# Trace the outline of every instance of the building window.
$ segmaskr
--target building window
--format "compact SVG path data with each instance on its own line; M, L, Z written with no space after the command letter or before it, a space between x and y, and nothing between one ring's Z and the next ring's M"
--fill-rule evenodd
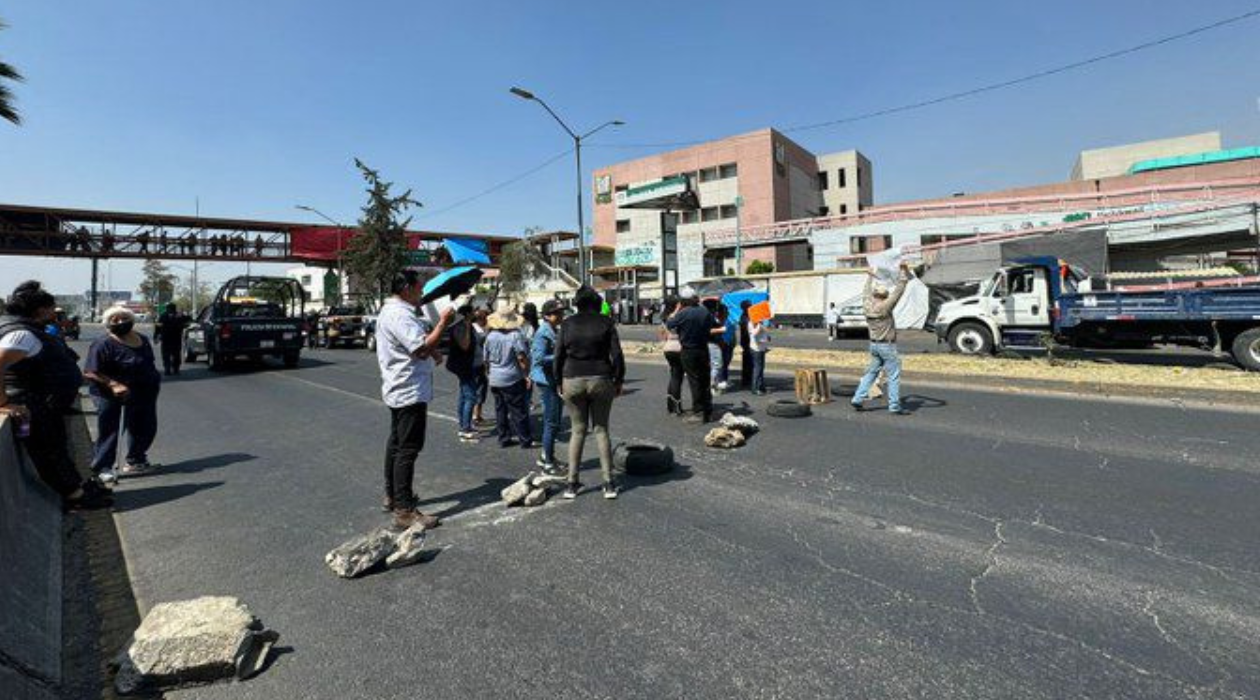
M846 169L841 167L838 171L838 175L837 188L844 188L847 186L846 177Z
M823 171L818 173L818 187L820 191L824 191L829 189L829 183L828 172Z
M738 214L736 205L722 205L720 208L720 218L727 219L736 218Z
M718 168L714 167L701 169L699 172L699 182L703 183L712 181L718 179Z
M699 217L697 212L693 210L687 211L680 212L680 224L692 224L697 222Z
M616 233L625 233L631 231L631 221L627 219L622 220L616 220Z
M312 276L308 274L301 276L301 282L302 286L306 287L310 287L312 282Z
M925 234L920 236L920 244L926 246L951 241L971 238L975 237L971 234Z
M840 207L840 215L843 216L847 215L847 204L841 204Z
M820 206L818 212L818 216L825 217L829 215L829 207L824 205L825 206Z
M718 220L720 217L720 211L718 207L705 207L700 211L701 221L706 222Z
M737 177L738 172L736 163L730 163L719 166L719 179L727 179Z
M875 253L889 249L892 245L892 235L887 235L877 236L855 236L850 238L850 244L851 254L864 254Z
M862 169L859 165L856 169L856 183L857 187L861 188L862 184Z

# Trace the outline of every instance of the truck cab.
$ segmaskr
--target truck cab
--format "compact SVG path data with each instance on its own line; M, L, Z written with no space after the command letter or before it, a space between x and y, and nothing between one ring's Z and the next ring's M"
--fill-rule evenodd
M1043 335L1053 331L1054 303L1064 282L1072 280L1071 276L1055 277L1052 273L1058 266L1049 266L1040 261L1002 267L982 284L977 294L941 304L935 323L938 339L947 342L955 352L972 355L989 354L1002 345L1038 346Z

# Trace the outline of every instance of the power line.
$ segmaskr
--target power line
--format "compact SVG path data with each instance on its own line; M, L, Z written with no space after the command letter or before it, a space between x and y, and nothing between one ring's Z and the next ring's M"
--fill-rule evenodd
M492 186L482 191L453 203L440 209L428 212L416 218L417 221L431 218L450 211L510 186L542 170L572 153L574 149L570 148L553 156L545 161L509 179Z
M826 121L795 126L780 130L786 133L799 132L861 121L924 108L1030 82L1160 46L1253 18L1260 15L1260 8L1245 13L1125 48L1007 80L988 84L924 100ZM706 140L628 144L590 144L594 146L609 148L669 148L690 146L705 142Z

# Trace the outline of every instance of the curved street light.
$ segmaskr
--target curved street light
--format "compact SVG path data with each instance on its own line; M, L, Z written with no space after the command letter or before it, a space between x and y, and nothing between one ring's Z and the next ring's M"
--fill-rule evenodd
M581 161L581 147L582 141L609 126L622 126L626 122L619 120L610 120L581 135L572 130L550 107L546 102L528 90L518 87L511 87L509 92L514 95L523 99L536 102L546 110L573 140L576 159L577 187L578 245L579 269L579 281L583 284L587 284L587 263L584 224L583 199L583 179Z

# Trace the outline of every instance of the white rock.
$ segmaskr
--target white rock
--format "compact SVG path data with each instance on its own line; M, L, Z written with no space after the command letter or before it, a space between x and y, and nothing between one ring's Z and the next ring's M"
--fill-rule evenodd
M704 441L707 446L716 448L727 449L731 449L740 447L744 445L746 441L744 434L738 431L722 427L715 427L705 436Z
M413 563L419 559L423 552L422 548L426 535L422 525L414 525L395 536L395 549L385 560L386 566L391 569L400 568Z
M325 560L329 567L339 576L346 578L354 578L384 561L397 547L395 534L385 529L377 529L370 533L353 538L327 553Z
M118 667L115 683L118 692L125 694L147 691L164 690L234 678L243 680L257 673L263 667L268 652L279 637L278 633L267 629L234 597L207 597L186 601L163 603L151 609L135 632L129 645L113 662Z
M516 505L524 501L525 499L534 488L533 481L539 474L531 471L524 477L505 488L501 492L501 497L506 506L511 506Z
M725 428L740 432L746 437L750 436L758 432L760 429L758 422L751 418L744 416L738 416L729 412L723 415L720 420L720 425Z
M522 502L524 506L531 507L537 506L543 504L548 498L548 492L546 488L539 487L532 490Z

